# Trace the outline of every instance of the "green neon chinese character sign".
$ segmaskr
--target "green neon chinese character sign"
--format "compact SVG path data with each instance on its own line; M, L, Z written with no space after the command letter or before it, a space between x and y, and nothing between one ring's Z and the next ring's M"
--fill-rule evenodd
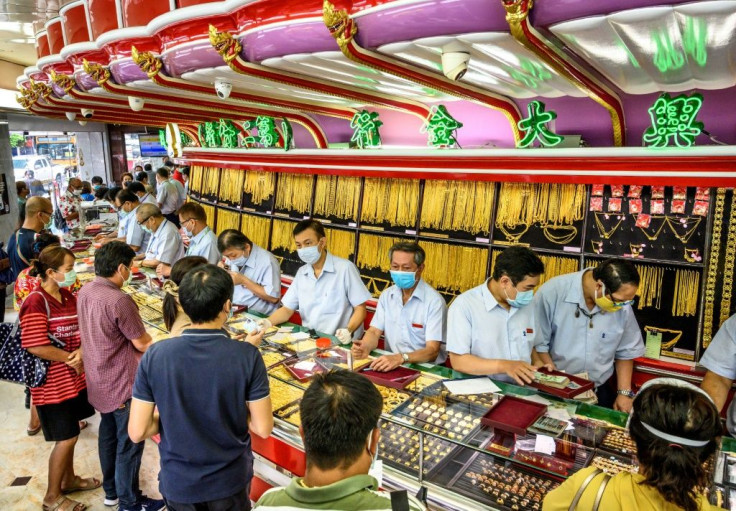
M287 119L283 119L281 123L282 134L283 138L283 147L286 152L292 147L293 141L293 131L292 127L290 123Z
M182 146L191 146L193 145L193 141L186 133L182 132L180 134L180 141Z
M695 139L702 131L704 127L703 123L694 120L702 106L703 98L701 94L695 92L690 96L682 95L672 98L665 92L659 97L648 111L653 125L644 132L643 139L646 144L651 147L665 147L673 145L680 147L691 147L694 143Z
M279 135L276 129L275 122L272 117L264 116L258 116L255 121L255 125L258 131L258 143L265 148L275 147L279 139Z
M381 140L378 128L383 124L378 118L379 113L362 110L355 114L351 121L350 126L354 131L350 141L355 143L359 149L380 147Z
M201 147L216 148L221 146L221 140L219 130L219 122L206 122L199 125L198 132Z
M243 123L243 133L240 139L240 146L247 148L256 147L257 143L256 137L252 135L251 131L256 128L256 120L250 120Z
M428 144L437 147L448 147L459 146L455 135L457 130L463 126L463 124L454 119L448 112L444 105L438 105L431 108L430 114L420 131L428 133Z
M165 130L160 129L158 135L159 133L159 144L163 147L168 147L168 145L166 139L166 134Z
M535 140L539 140L540 144L545 147L552 147L558 145L564 140L564 136L553 133L546 125L558 116L554 111L545 112L545 104L539 101L533 100L528 105L528 117L519 121L518 126L519 130L526 133L522 140L518 143L518 147L523 148L531 146Z
M221 141L221 147L226 148L238 148L238 138L239 130L232 121L224 119L220 119L218 123L218 134Z

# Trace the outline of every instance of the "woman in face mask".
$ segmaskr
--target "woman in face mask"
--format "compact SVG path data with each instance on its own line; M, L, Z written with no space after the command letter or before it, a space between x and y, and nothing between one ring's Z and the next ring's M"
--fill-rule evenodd
M35 356L50 361L45 384L31 389L32 400L37 409L45 439L55 444L51 452L48 473L48 484L43 501L43 509L76 509L83 506L63 495L77 491L94 489L100 486L100 481L94 478L81 478L74 473L73 464L74 450L80 430L80 421L94 414L94 409L88 403L79 332L76 299L67 289L77 281L73 268L75 259L71 251L58 245L52 245L42 250L38 258L32 261L30 275L41 280L40 286L25 299L19 314L22 336L22 347Z
M188 256L179 260L172 266L169 280L164 282L163 289L165 293L163 304L163 316L165 325L172 337L177 337L187 328L192 324L191 320L183 311L178 300L178 287L186 274L199 267L209 263L204 257L198 256Z
M587 372L588 376L595 384L599 404L627 412L631 409L632 401L631 378L633 371L633 359L644 355L644 345L640 329L631 307L637 293L640 279L636 268L630 261L622 259L608 259L595 268L550 279L538 290L534 304L538 343L536 348L542 360L560 370L573 374ZM616 373L615 381L608 383L615 369Z

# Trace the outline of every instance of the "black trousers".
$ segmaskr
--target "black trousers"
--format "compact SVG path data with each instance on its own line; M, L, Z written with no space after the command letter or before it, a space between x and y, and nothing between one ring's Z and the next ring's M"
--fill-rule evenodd
M249 495L250 483L245 489L238 493L227 498L193 504L189 504L177 503L168 499L164 498L168 511L251 511L251 505Z

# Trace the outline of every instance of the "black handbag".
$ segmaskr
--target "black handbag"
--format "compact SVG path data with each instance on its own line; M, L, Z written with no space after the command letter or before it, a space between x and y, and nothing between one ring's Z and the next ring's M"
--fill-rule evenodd
M30 353L26 349L22 348L19 318L15 323L0 323L0 380L19 384L33 388L43 386L46 381L47 374L51 361L40 358ZM67 345L53 335L48 334L53 346L62 349ZM45 298L47 315L50 319L50 310Z

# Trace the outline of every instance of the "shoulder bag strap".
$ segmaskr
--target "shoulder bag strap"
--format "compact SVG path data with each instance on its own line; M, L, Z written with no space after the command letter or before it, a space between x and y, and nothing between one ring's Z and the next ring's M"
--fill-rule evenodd
M593 511L598 511L604 492L611 478L611 474L605 474L602 481L597 493L593 508Z
M30 266L31 264L23 255L21 252L19 244L19 231L20 230L16 231L16 249L17 253L20 258L26 265Z
M589 485L595 477L602 473L602 470L596 469L595 471L588 475L589 476L585 479L575 495L567 511L575 511L576 508L583 494Z

